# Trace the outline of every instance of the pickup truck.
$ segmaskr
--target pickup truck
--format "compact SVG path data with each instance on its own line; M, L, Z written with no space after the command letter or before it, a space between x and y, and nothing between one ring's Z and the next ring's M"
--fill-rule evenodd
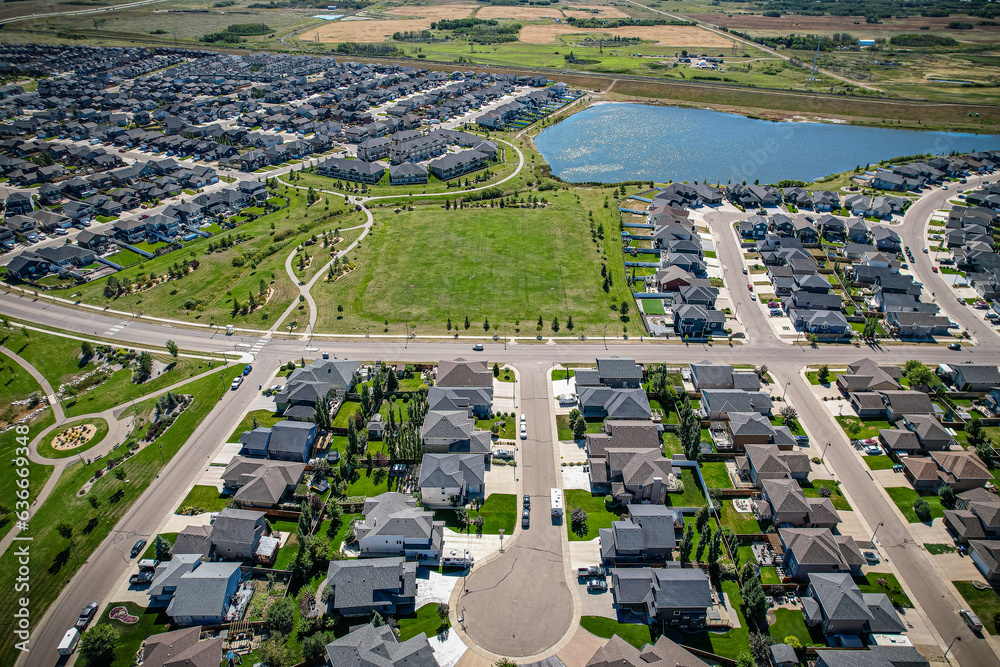
M583 578L588 577L601 576L601 570L599 566L593 565L591 566L578 568L578 577Z

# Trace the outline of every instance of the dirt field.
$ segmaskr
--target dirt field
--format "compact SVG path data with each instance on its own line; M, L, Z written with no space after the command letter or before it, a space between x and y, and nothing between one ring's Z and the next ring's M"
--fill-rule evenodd
M315 40L318 32L320 42L334 43L345 42L380 42L391 37L394 32L415 31L430 29L431 19L413 19L413 20L359 21L332 22L321 26L316 29L300 34L299 39L309 42Z
M520 31L519 38L523 43L544 44L555 43L560 35L571 34L602 33L653 41L666 46L699 47L727 47L731 45L730 40L717 34L696 27L682 26L636 26L607 29L580 29L569 25L554 24L550 25L527 25Z
M965 21L975 24L982 19L957 17L914 17L902 19L887 19L881 24L866 24L864 17L807 16L789 15L778 17L767 17L758 15L692 14L691 17L711 24L767 36L791 34L828 34L836 32L847 32L862 38L884 37L888 38L896 34L911 33L919 34L922 26L930 26L930 30L936 34L945 34L961 41L1000 41L1000 28L990 27L978 27L973 30L947 30L946 26L953 21Z
M446 19L458 19L467 17L480 5L460 4L453 5L411 6L394 7L386 10L387 13L399 16L408 16L424 18L435 20Z

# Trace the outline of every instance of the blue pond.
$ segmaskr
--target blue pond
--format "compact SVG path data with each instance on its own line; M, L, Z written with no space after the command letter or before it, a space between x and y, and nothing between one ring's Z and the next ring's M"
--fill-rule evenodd
M917 131L818 123L772 122L707 110L619 103L595 105L543 131L534 141L554 174L567 182L616 182L633 180L726 182L758 179L765 184L784 179L810 180L899 156L1000 149L1000 136Z

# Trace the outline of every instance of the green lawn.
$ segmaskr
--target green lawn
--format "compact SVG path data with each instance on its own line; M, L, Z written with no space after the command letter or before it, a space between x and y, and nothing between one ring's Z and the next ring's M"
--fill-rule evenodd
M898 580L895 575L891 573L870 572L863 576L858 576L854 577L854 582L862 593L883 593L887 595L894 604L901 607L912 608L912 603L901 587ZM884 587L878 584L879 579L884 579L888 587Z
M543 208L469 208L445 212L439 203L412 202L415 210L398 213L377 211L374 230L351 256L358 268L332 283L321 281L312 291L320 303L343 304L343 314L330 307L320 311L316 329L321 331L364 332L370 324L372 333L404 333L406 324L419 333L447 333L446 322L471 322L470 334L483 335L483 322L488 318L494 333L507 325L508 335L534 335L538 316L543 316L543 335L553 335L553 318L559 318L559 335L598 335L606 324L610 334L620 335L622 324L607 303L631 302L622 261L617 212L602 206L607 190L544 191L551 204ZM592 243L586 217L588 209L606 230L604 239ZM613 283L608 294L602 290L601 250L607 254L607 267ZM571 315L575 326L571 333L565 327ZM639 323L629 322L630 332L639 331Z
M109 430L109 426L106 420L99 418L93 418L69 422L48 434L44 440L38 444L37 450L40 455L46 458L66 458L78 455L99 444L107 434ZM96 431L92 438L78 448L56 450L52 445L56 437L76 426L91 425L96 426Z
M933 543L924 543L925 548L931 555L938 555L957 552L957 548L954 546L949 544Z
M670 457L674 454L684 454L684 450L679 437L676 433L664 431L662 438L662 443L664 447L665 456Z
M731 607L730 612L736 614L740 622L740 628L721 632L705 631L693 634L681 633L675 630L671 630L667 637L681 644L735 660L739 655L747 650L749 643L749 628L741 610L742 602L738 584L734 581L727 581L721 583L722 591L728 595Z
M0 475L0 501L8 511L0 516L0 535L4 534L9 530L14 519L14 513L15 503L18 499L16 494L19 489L15 482L20 478L13 474ZM37 491L41 489L47 481L54 469L50 466L31 464L27 466L29 489ZM51 409L47 409L28 424L29 430L27 437L29 442L40 432L55 423L55 419ZM14 459L18 441L16 437L0 438L0 460L10 461Z
M346 493L347 497L373 497L392 490L394 477L387 477L385 481L377 486L369 468L362 468L357 471L360 476L356 481L350 483Z
M929 504L932 518L941 518L943 515L943 509L940 499L936 494L922 495L910 487L888 487L885 490L909 522L914 523L920 522L913 509L913 504L919 497L923 497Z
M573 378L575 375L575 371L572 369L562 369L560 370L552 370L550 376L552 381L556 381L565 380L569 378Z
M630 644L640 649L645 645L653 642L650 626L637 624L621 623L609 618L598 616L582 616L580 620L581 627L596 636L608 639L615 635L619 636Z
M576 489L565 489L564 494L564 522L567 528L570 541L587 541L598 538L600 528L610 528L613 521L618 520L621 514L626 512L627 508L615 508L619 513L609 511L605 508L604 495L595 495L586 490ZM573 532L570 517L571 511L577 507L581 507L588 515L587 525L588 531L585 536L580 536Z
M36 331L27 331L15 326L9 331L3 329L0 343L23 358L44 376L56 391L59 385L95 368L93 364L82 362L81 357L80 342L72 339Z
M747 513L737 512L734 508L731 500L726 500L721 503L721 507L718 509L720 522L722 526L731 528L738 534L758 534L762 532L758 522L752 513Z
M360 410L361 406L360 401L345 401L340 407L332 422L332 427L348 428L348 421L354 414Z
M99 624L111 624L120 634L116 644L114 661L109 665L91 665L83 661L78 663L87 667L131 667L134 663L135 656L141 644L148 636L165 632L169 630L170 620L163 609L148 610L131 602L112 602L107 605L99 620L91 623L90 630ZM110 610L123 605L130 615L139 617L138 623L126 624L109 618Z
M857 417L847 416L837 416L836 419L844 431L850 439L861 439L874 438L878 436L879 429L890 429L894 427L886 421L882 420L862 420ZM861 430L856 434L852 434L847 427L851 421L861 422L862 426Z
M672 507L700 507L707 504L707 499L701 488L699 487L697 479L692 471L687 468L683 468L680 477L684 487L683 493L668 493L666 498L665 505Z
M437 603L428 603L417 609L415 613L398 617L399 641L405 641L421 634L425 634L429 639L433 639L442 631L450 627L447 616L443 621L439 615Z
M148 545L143 553L140 557L142 559L154 559L156 554L155 543L155 537L150 539L149 540ZM160 533L158 536L163 538L169 542L171 546L175 543L178 533Z
M734 488L727 470L725 462L717 461L701 463L700 467L702 476L708 488Z
M573 434L569 424L569 415L556 415L558 434L558 440L573 440ZM586 418L587 428L585 433L599 433L602 429L604 420L601 418Z
M870 470L878 470L891 469L895 463L888 455L865 455L863 458Z
M509 368L505 368L501 367L498 374L494 376L499 382L510 383L514 383L516 379L515 374L513 370ZM492 364L488 364L491 368L492 368Z
M475 429L490 431L493 424L502 424L498 433L498 437L504 439L518 439L519 417L495 417L491 420L477 419L475 425Z
M841 491L838 484L833 480L813 480L802 487L806 498L816 498L821 497L819 493L819 488L829 488L831 491L829 498L836 509L840 511L851 511L852 509L849 503Z
M169 365L165 371L141 384L133 384L131 369L123 369L116 372L101 386L65 401L63 407L67 416L73 416L100 412L184 381L209 369L209 361L180 357L175 364L172 358L165 355L154 355L154 358Z
M953 584L971 609L983 623L985 631L992 635L998 635L997 629L993 625L992 619L1000 610L1000 596L995 589L980 590L973 586L971 581L952 581Z
M492 494L486 498L481 507L477 510L467 509L467 514L470 521L474 520L478 515L484 518L483 534L498 534L501 528L506 536L512 534L520 511L518 499L514 494ZM455 511L450 509L434 510L434 520L445 520L447 527L460 533ZM474 533L476 529L471 524L467 527L468 533Z
M203 419L218 405L218 399L226 390L231 379L241 371L233 366L224 372L222 378L215 374L188 384L179 392L194 395L194 401L157 441L158 446L145 447L124 464L129 481L123 494L121 483L111 475L105 475L94 484L87 495L78 497L77 492L93 474L95 466L86 467L78 462L71 463L64 471L51 495L33 514L28 534L32 537L32 591L29 608L33 618L40 618L68 580L78 571L79 566L66 541L55 530L56 525L64 521L73 525L76 549L81 559L87 559L152 481L162 467L160 451L168 462L180 449ZM0 664L13 664L14 654L11 621L15 603L13 595L0 599ZM14 550L8 550L0 559L0 587L12 588L16 571ZM141 418L140 425L147 419L154 402L151 398L136 405ZM99 511L89 505L89 497L95 497L100 503Z
M195 485L192 489L181 503L178 509L178 513L186 513L184 510L188 508L194 508L199 510L193 513L214 512L218 512L225 509L232 496L223 497L215 486L199 485Z
M761 581L763 585L777 584L781 583L780 577L777 575L776 568L772 567L761 567Z
M261 427L270 427L282 420L282 416L271 412L267 410L255 410L247 413L226 442L239 442L241 434L246 431L251 430L254 418L256 417Z
M665 311L662 299L643 299L641 300L643 312L649 314L664 314Z
M20 365L15 363L6 355L0 354L0 414L14 401L25 399L34 392L42 393L40 386L29 373L25 372Z
M812 645L823 646L827 645L821 629L815 628L811 630L806 625L802 611L782 608L773 610L776 621L769 626L769 634L778 641L783 642L786 637L795 636L804 647Z

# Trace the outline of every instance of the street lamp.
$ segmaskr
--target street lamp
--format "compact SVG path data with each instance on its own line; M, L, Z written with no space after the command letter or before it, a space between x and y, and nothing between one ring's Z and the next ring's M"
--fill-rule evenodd
M828 449L831 444L829 441L823 451L823 453L821 457L821 461L825 461L825 455Z
M604 328L604 336L603 338L604 342L604 346L607 351L606 333L607 325L605 325Z
M880 522L876 527L873 533L872 539L872 543L874 543L877 532L884 524L884 522Z
M507 326L505 323L504 328L504 350L508 349L507 348Z
M783 390L782 398L782 402L784 402L787 391L788 386L790 385L790 381L787 381L785 386Z
M949 653L956 641L961 641L961 637L960 636L956 636L949 645L944 654L944 658L947 658L948 653Z
M404 344L404 349L406 349L408 345L409 334L408 329L408 324L409 323L405 324L406 328L406 336Z

